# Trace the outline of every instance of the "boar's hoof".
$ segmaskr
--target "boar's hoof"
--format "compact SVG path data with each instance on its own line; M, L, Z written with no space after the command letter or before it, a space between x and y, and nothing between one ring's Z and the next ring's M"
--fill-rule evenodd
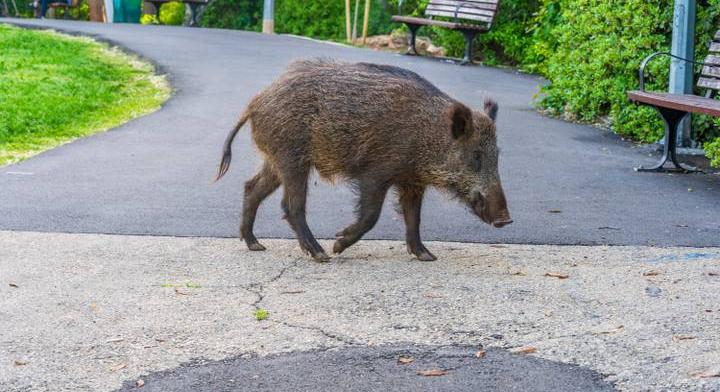
M428 251L424 251L416 256L419 261L433 261L438 260L436 259L438 258Z
M331 259L330 258L325 252L320 252L313 255L313 257L314 259L319 262L327 262Z
M333 252L337 254L341 253L347 248L343 243L341 239L343 237L339 238L334 242L333 251Z
M254 251L265 251L266 249L264 246L259 243L255 242L256 243L252 243L248 244L248 246L249 250Z

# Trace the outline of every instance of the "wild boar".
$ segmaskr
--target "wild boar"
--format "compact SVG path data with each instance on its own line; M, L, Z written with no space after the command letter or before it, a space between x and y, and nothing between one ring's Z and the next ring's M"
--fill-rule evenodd
M419 231L423 195L428 186L445 190L465 203L484 222L498 228L512 223L498 172L498 153L495 122L498 106L493 100L486 100L482 111L473 110L444 93L416 73L398 67L368 63L345 63L324 59L295 61L276 81L253 98L224 143L223 154L216 181L227 172L231 159L231 145L236 134L247 121L251 120L253 141L264 157L264 163L258 173L245 184L240 234L251 251L265 250L253 233L256 212L261 202L282 184L285 188L281 206L290 225L297 235L301 248L320 262L330 259L316 240L306 222L306 201L309 174L314 168L324 180L346 180L356 189L359 196L356 221L337 233L333 251L338 254L356 242L375 225L380 215L384 199L389 189L395 188L399 198L399 206L405 221L407 250L420 260L429 261L437 259L422 243Z

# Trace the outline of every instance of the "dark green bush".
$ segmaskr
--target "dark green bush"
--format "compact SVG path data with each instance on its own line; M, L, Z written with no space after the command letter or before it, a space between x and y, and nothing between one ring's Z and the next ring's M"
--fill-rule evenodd
M201 22L202 26L207 27L225 28L256 31L260 31L262 27L263 0L214 0L209 5L203 15Z
M345 1L303 0L276 0L275 9L275 32L300 35L323 39L341 40L346 37L345 12ZM202 25L209 27L231 28L256 31L260 31L262 27L263 0L214 0L203 16ZM390 22L390 17L384 0L373 0L368 31L370 35L389 33L394 26ZM360 4L357 32L359 37L362 32L362 23L365 1ZM354 13L355 0L352 0L352 8Z
M612 121L614 132L641 141L657 141L662 135L663 127L658 115L650 109L629 104L625 91L637 88L638 82L637 70L643 58L653 52L661 50L669 50L671 42L673 0L627 0L610 2L593 0L546 0L545 5L551 3L560 8L560 17L550 29L556 41L550 46L551 52L540 69L550 82L543 90L544 96L540 101L541 105L557 113L569 113L584 121L594 121L607 115ZM697 58L704 58L711 36L717 28L720 14L718 7L719 0L711 0L698 6L698 19L696 35ZM648 90L667 91L669 59L659 59L650 65L648 71L651 76L647 86ZM720 135L715 121L705 116L694 116L694 137L701 141L710 141Z

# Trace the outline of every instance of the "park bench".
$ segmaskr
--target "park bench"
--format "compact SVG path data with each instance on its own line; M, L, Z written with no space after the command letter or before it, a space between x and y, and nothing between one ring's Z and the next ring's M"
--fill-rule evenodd
M80 6L80 0L72 0L69 4L66 2L58 1L52 2L47 5L48 11L52 11L53 16L56 10L60 8L64 9L63 18L68 20L69 16L69 10L72 8L76 8ZM45 17L45 15L40 15L40 5L34 6L34 2L30 4L30 8L32 8L34 12L35 16L40 16Z
M677 136L683 119L692 113L703 114L720 118L720 101L715 99L715 95L720 88L720 30L715 35L709 49L710 54L706 57L704 62L699 62L673 55L667 52L656 52L645 58L641 64L639 72L639 90L627 92L628 98L635 103L650 106L657 110L665 122L665 132L663 154L659 162L651 168L637 167L635 171L648 172L663 172L667 171L686 172L694 172L700 170L681 164L677 158ZM659 92L645 92L645 69L650 60L660 55L664 55L702 67L697 83L697 88L706 90L704 97L690 94L675 94ZM663 166L669 160L675 167L668 169Z
M165 3L168 3L172 1L179 1L185 4L189 5L191 12L191 17L189 22L189 26L194 27L200 26L197 19L199 15L199 8L207 5L209 0L144 0L154 5L155 9L155 16L159 21L160 13L160 6Z
M417 31L422 26L437 26L462 32L465 38L465 45L464 56L460 64L472 63L473 40L477 34L489 31L497 13L500 0L430 0L424 12L425 17L401 16L403 0L399 0L398 15L392 16L392 21L406 24L410 31L409 46L407 54L418 54L415 45ZM452 18L450 21L432 19L436 17Z
M53 12L57 12L55 11L60 8L64 9L64 11L63 15L64 19L68 19L69 17L69 12L70 8L75 8L79 7L80 3L80 0L72 0L70 4L66 2L53 2L48 4L48 8L51 9L56 10Z

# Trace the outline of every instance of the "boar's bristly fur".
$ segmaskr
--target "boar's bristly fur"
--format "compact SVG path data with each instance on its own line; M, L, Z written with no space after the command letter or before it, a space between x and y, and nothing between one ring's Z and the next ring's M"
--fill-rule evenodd
M358 191L357 220L337 234L333 250L338 254L358 240L377 223L387 191L394 186L398 191L400 208L405 219L407 250L421 260L435 260L434 256L422 244L419 233L421 203L427 185L443 189L462 200L486 223L501 227L511 222L499 176L495 121L498 109L495 101L485 101L483 111L475 111L450 97L416 73L398 67L366 63L349 64L320 59L295 61L278 79L252 99L237 125L227 137L217 180L228 170L231 157L230 147L235 135L247 120L251 121L253 141L266 159L259 173L246 183L240 234L251 250L265 250L252 233L257 209L264 199L283 184L284 194L281 204L287 220L297 235L301 248L318 260L327 260L328 256L315 239L306 222L305 209L309 174L313 168L328 181L349 180Z

